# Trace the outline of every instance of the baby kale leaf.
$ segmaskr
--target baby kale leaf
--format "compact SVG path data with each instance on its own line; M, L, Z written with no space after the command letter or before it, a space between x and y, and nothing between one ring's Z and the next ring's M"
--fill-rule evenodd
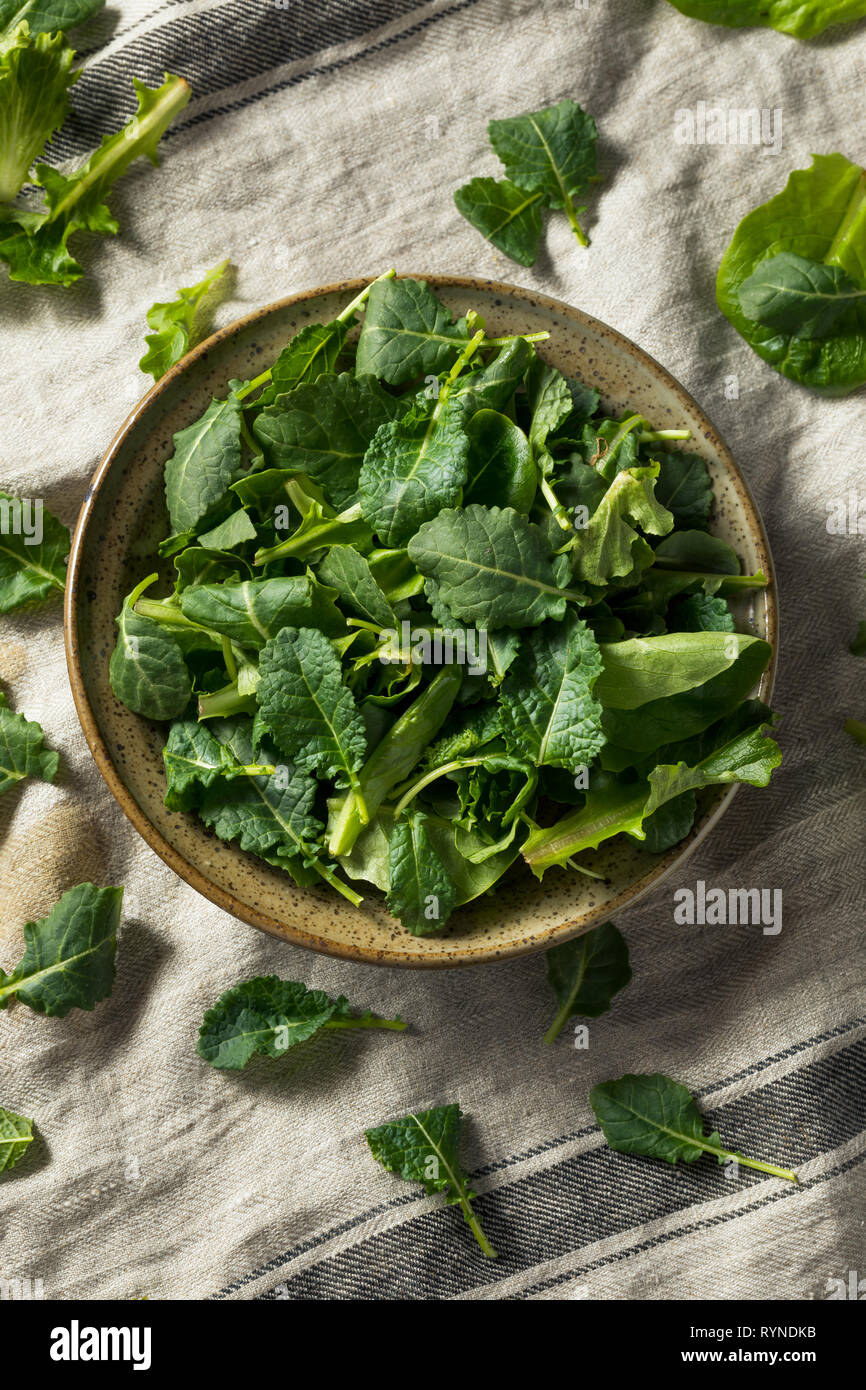
M238 398L232 392L226 401L213 399L200 419L174 434L174 453L165 465L165 493L172 529L175 533L194 532L207 522L242 468L241 424L242 412Z
M553 1043L568 1019L575 1016L595 1018L610 1010L613 996L630 982L632 975L627 944L618 929L608 922L571 940L548 950L546 954L548 981L559 1003L559 1009L543 1040L549 1045Z
M592 690L602 671L601 653L589 627L572 612L567 613L564 621L548 622L527 634L501 688L500 700L508 748L528 758L538 766L546 765L575 770L583 764L588 766L604 744L601 704L592 696Z
M747 314L739 294L752 279L745 298L750 311L756 308L754 276L763 264L786 253L814 264L822 263L832 279L838 267L860 292L866 290L866 236L863 229L866 212L866 175L861 167L838 153L814 156L810 169L792 171L784 190L742 219L724 256L718 272L716 291L719 308L756 353L783 375L815 389L835 395L846 394L866 382L866 295L841 301L848 306L831 322L837 306L836 300L818 302L832 305L829 318L815 311L814 297L809 304L787 292L763 303L760 310L782 318L798 330L758 321ZM824 328L822 337L799 336L804 326Z
M687 632L693 631L735 632L735 623L727 602L724 598L711 596L704 593L695 593L678 600L670 609L671 620L669 625L676 630Z
M866 0L798 0L669 0L683 14L703 21L729 27L757 26L772 27L778 31L804 39L814 38L829 26L858 19L866 15Z
M65 32L84 23L103 8L106 0L22 0L0 0L0 29L10 29L23 21L27 21L31 34Z
M70 72L74 52L62 33L30 34L22 24L6 38L0 34L0 202L10 202L26 182L33 161L41 154L50 136L63 122L69 109L67 94L79 74Z
M442 930L456 905L456 891L428 833L428 817L416 810L397 818L389 844L389 875L390 887L387 900L389 909L413 935L432 935Z
M272 733L279 747L301 770L336 779L337 785L357 787L357 772L365 759L366 739L364 721L350 690L343 684L340 660L324 633L312 628L285 628L265 644L260 657L260 675L257 696L262 719Z
M370 292L357 351L356 370L359 376L369 374L396 386L420 375L437 375L451 366L459 352L470 340L464 319L454 322L451 313L432 292L425 281L404 278L379 280Z
M22 1160L28 1151L28 1146L33 1140L33 1121L0 1106L0 1173L9 1170Z
M456 191L453 197L458 211L493 245L514 261L525 266L533 266L537 258L542 230L541 210L545 196L543 191L528 192L506 179L498 180L487 177L476 177Z
M401 546L427 521L457 502L466 479L469 450L469 442L459 412L443 409L442 399L414 407L400 420L381 425L368 448L360 474L359 489L363 517L386 546Z
M8 263L10 278L34 284L60 283L67 286L82 276L81 267L68 250L68 240L77 231L116 234L119 229L104 200L114 182L139 155L146 155L154 164L158 164L157 145L162 134L191 97L190 87L179 77L169 76L161 88L151 89L133 78L139 106L135 115L116 135L108 136L82 167L68 176L45 164L36 164L35 177L45 190L45 212L6 210L5 220L0 223L0 258Z
M789 252L782 252L761 262L739 287L740 305L746 317L767 328L784 331L798 338L825 338L847 309L866 302L866 289L861 289L841 266L823 264Z
M142 592L159 577L155 574L145 579L126 599L116 621L119 631L116 645L109 664L109 677L114 695L133 712L155 720L173 719L182 714L191 697L191 681L181 647L169 628L151 618L136 613L135 605Z
M659 1158L674 1164L680 1159L688 1163L693 1162L705 1152L713 1154L721 1165L732 1159L745 1166L794 1182L798 1179L793 1171L746 1157L723 1147L717 1131L705 1136L703 1118L688 1088L664 1075L656 1073L644 1075L628 1074L619 1079L594 1086L590 1093L590 1102L610 1148L620 1152Z
M245 981L223 993L214 1006L205 1013L199 1032L196 1052L216 1069L242 1069L255 1053L275 1058L282 1056L289 1048L310 1038L322 1030L373 1028L403 1030L407 1026L399 1019L382 1019L367 1012L359 1016L351 1014L346 997L331 999L322 991L309 989L301 983L268 976Z
M523 846L524 857L538 878L554 864L565 865L571 857L619 833L626 833L639 840L645 839L644 821L669 801L700 788L744 781L756 786L766 786L774 769L781 763L781 751L769 734L769 729L760 707L752 727L720 734L724 741L690 765L683 761L655 766L647 778L625 781L611 780L589 791L585 805L548 828L533 827Z
M404 413L405 405L384 391L373 376L323 374L280 396L255 419L253 431L269 466L302 472L320 484L330 501L339 509L355 499L361 465L369 445L380 426Z
M589 243L578 221L578 213L584 209L575 207L574 201L597 176L596 127L594 120L574 101L566 99L551 107L511 118L491 121L488 127L489 138L512 183L529 192L541 191L549 206L564 210L581 246Z
M91 883L83 883L67 891L44 919L24 924L25 954L10 976L0 970L0 1010L5 1009L13 998L48 1016L63 1017L73 1008L91 1010L95 1004L110 994L114 980L116 943L123 889L118 887L98 888Z
M443 510L412 537L408 547L410 557L422 574L436 580L446 605L458 618L482 628L519 628L537 626L547 618L563 618L567 598L575 595L556 584L548 545L541 529L513 509L487 508L474 503L464 509Z
M177 720L172 724L163 752L167 783L165 803L171 810L186 811L191 809L200 795L199 789L211 786L226 770L226 759L224 747L213 735L207 725L195 720Z
M349 545L335 545L330 547L324 559L318 566L318 576L321 583L336 591L340 599L351 612L381 628L396 629L397 620L393 610L375 576L368 560Z
M630 574L638 565L644 567L653 561L653 553L636 528L640 527L646 534L661 536L670 531L674 523L673 515L659 502L654 493L655 482L659 475L659 466L654 464L646 468L628 468L617 473L584 529L578 533L574 551L574 573L593 585L605 585L612 579Z
M466 420L483 408L502 412L509 403L524 377L534 357L534 348L524 337L518 337L504 345L488 364L458 375L449 388L449 398L452 406L461 408Z
M43 749L44 734L40 725L10 710L5 694L0 690L0 795L27 776L34 776L51 783L56 775L59 762L59 753Z
M156 382L193 346L205 336L205 317L214 309L219 292L226 292L227 282L224 278L230 263L227 258L207 272L200 282L193 286L180 289L173 301L154 303L147 312L147 322L152 332L144 337L148 350L140 360L139 367L143 372L151 374Z
M470 1204L474 1194L469 1189L459 1163L459 1144L462 1113L457 1103L411 1114L364 1132L373 1157L387 1170L398 1173L405 1180L420 1183L430 1196L438 1192L447 1193L447 1204L458 1204L483 1253L495 1259L496 1253L484 1234Z
M469 442L468 479L464 494L464 503L501 504L525 513L529 512L536 494L538 478L531 447L525 434L512 420L494 410L481 409L468 420L467 431Z
M42 539L34 545L35 534L27 535L20 522L28 519L22 511L23 501L0 491L0 518L3 524L0 530L0 613L6 613L64 590L66 575L66 559L70 546L68 529L43 506L41 510ZM37 519L37 513L31 503L28 526L31 530Z
M713 488L707 465L699 455L689 452L660 453L658 460L659 473L655 486L655 499L674 516L674 524L680 528L701 528L708 524L713 502Z
M701 631L697 632L675 632L605 644L601 648L604 669L596 684L595 693L606 709L633 710L650 702L667 698L706 684L733 666L750 647L766 645L750 635Z
M309 574L305 576L290 576L226 583L195 585L185 588L181 595L182 614L192 621L226 636L241 646L260 648L283 628L316 627L327 634L345 633L345 621L334 603L334 595Z

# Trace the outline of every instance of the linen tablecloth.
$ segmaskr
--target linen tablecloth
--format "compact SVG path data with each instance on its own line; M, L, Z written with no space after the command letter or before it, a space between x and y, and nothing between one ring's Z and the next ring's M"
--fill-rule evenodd
M55 785L30 782L0 799L0 964L9 969L21 953L21 927L82 879L126 885L115 991L93 1011L51 1021L18 1006L0 1015L0 1104L35 1118L40 1138L29 1158L0 1183L0 1281L41 1280L45 1298L822 1299L866 1265L862 1231L866 1023L863 997L864 755L842 732L846 715L866 715L862 668L846 649L866 606L864 536L828 532L828 507L862 489L862 396L825 400L779 377L754 356L714 306L714 273L737 222L819 151L862 159L863 25L840 28L807 46L770 30L725 30L687 19L663 0L291 0L109 0L109 9L75 36L85 67L52 160L77 160L133 111L132 75L156 85L165 69L188 77L195 96L165 140L161 169L139 162L111 195L122 234L76 241L87 276L70 291L1 282L0 484L73 522L100 455L147 383L138 370L146 309L230 255L238 281L217 322L294 291L387 268L496 277L558 296L615 326L662 362L703 405L732 448L760 505L774 553L782 616L777 705L785 763L767 792L745 789L678 876L616 920L631 946L634 982L591 1028L589 1050L541 1044L554 1008L541 957L434 975L340 963L279 944L202 899L161 863L126 821L97 773L76 719L65 671L59 605L7 616L0 624L0 677L13 706L40 721L63 762ZM472 176L497 173L486 122L569 96L597 117L604 181L589 199L590 250L578 248L563 216L550 217L546 250L532 271L506 260L455 212L452 190ZM225 988L256 973L278 973L412 1023L406 1034L330 1036L237 1074L212 1072L194 1052L200 1016ZM800 1188L755 1175L731 1180L707 1160L687 1169L609 1152L587 1102L591 1084L626 1072L660 1070L686 1083L731 1146L799 1168ZM456 1211L385 1172L370 1158L361 1131L390 1117L453 1100L468 1114L463 1152L483 1223L501 1258L485 1262ZM783 890L783 931L674 924L673 890L696 882ZM684 142L685 116L699 106L767 111L763 145Z

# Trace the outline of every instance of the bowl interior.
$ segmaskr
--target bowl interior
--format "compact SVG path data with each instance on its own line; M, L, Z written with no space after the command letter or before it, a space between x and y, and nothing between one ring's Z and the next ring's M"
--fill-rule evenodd
M706 795L689 840L663 855L653 855L623 836L586 858L603 882L553 869L541 884L517 865L491 894L457 911L442 936L415 939L392 918L374 889L358 910L327 889L300 889L284 874L214 836L195 816L171 812L164 806L163 728L135 716L116 700L108 683L108 660L115 641L114 618L132 585L153 569L157 542L168 530L163 493L163 466L172 451L172 435L201 415L212 395L224 395L228 379L256 376L304 324L330 320L365 281L358 280L293 297L251 314L208 340L151 390L121 429L102 462L84 503L74 538L66 602L67 653L74 695L86 736L109 787L141 834L169 865L200 892L245 921L291 941L329 954L394 965L447 966L518 955L564 940L641 895L689 851L723 810L735 788ZM490 335L548 330L541 354L561 370L599 389L607 409L640 411L659 428L689 428L693 435L686 447L701 454L710 467L716 493L713 530L734 546L748 572L760 568L772 579L767 542L749 491L722 440L692 399L657 363L613 330L577 310L524 290L490 282L427 276L439 296L458 315L473 308L483 316ZM776 612L772 587L741 599L737 625L775 644ZM760 694L768 699L772 670L765 673Z

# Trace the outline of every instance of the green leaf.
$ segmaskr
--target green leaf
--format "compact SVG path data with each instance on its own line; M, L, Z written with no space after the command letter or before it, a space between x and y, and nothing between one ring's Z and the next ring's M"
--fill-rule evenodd
M866 655L866 621L861 621L858 625L857 633L849 648L850 653L858 656L862 656Z
M692 829L697 810L697 800L695 791L688 791L661 805L643 821L643 829L645 836L642 847L652 854L661 854L684 839Z
M704 685L734 665L748 648L761 643L759 639L741 633L705 632L677 632L601 645L604 669L596 685L595 693L606 709L633 710L650 702L667 698Z
M626 833L639 840L645 839L644 821L668 801L699 788L741 782L764 787L781 760L781 751L768 733L769 727L760 713L752 727L725 734L725 742L714 748L691 767L684 762L657 765L646 778L623 782L609 781L588 793L585 805L548 828L533 827L523 847L524 858L539 880L552 865L565 865L570 858L586 849L592 849L616 834Z
M514 261L525 266L533 266L537 258L542 230L541 208L545 194L541 191L527 192L509 181L477 177L456 191L453 197L458 211L493 245Z
M792 1171L745 1157L723 1147L717 1131L705 1136L703 1118L687 1088L661 1073L644 1075L628 1074L619 1079L594 1086L590 1092L590 1102L610 1148L620 1152L659 1158L671 1163L679 1161L693 1162L705 1152L713 1154L721 1165L734 1157L742 1165L796 1182L796 1176Z
M238 556L225 551L190 545L180 554L175 556L174 563L178 575L176 586L178 593L191 585L234 582L238 576L251 577L252 571L248 563Z
M0 227L0 258L8 263L10 279L36 284L70 284L82 276L81 267L68 250L68 240L77 231L116 234L119 229L104 200L113 184L137 157L145 154L154 164L158 163L157 145L162 134L189 100L192 92L182 78L169 76L161 88L150 89L136 79L132 80L139 101L136 115L115 135L107 136L83 166L68 176L45 164L36 164L35 175L45 190L45 212L34 213L7 209Z
M219 284L223 281L230 262L225 259L206 273L196 285L178 290L176 298L169 302L155 302L147 312L147 323L152 331L145 338L148 349L138 364L141 370L152 375L155 381L159 380L169 368L181 359L192 346L206 336L205 317L215 306Z
M697 454L685 451L660 454L658 458L659 472L655 487L655 500L673 515L675 527L683 528L701 528L708 524L713 502L713 487L706 462Z
M56 774L59 762L59 753L43 749L44 734L40 725L11 710L4 694L0 690L0 795L27 776L33 776L52 783Z
M406 1181L421 1183L428 1195L447 1193L448 1204L459 1204L466 1220L484 1254L490 1258L496 1255L483 1233L470 1204L473 1195L468 1188L459 1160L459 1147L462 1113L457 1103L411 1114L364 1132L373 1157L386 1169L396 1173Z
M613 578L630 574L634 568L652 561L652 555L636 528L640 527L644 533L657 536L665 535L674 525L674 517L656 498L654 490L660 467L654 464L646 468L627 468L617 473L585 528L578 533L574 551L574 573L593 585L605 585Z
M525 513L530 511L537 488L537 473L529 441L521 429L505 416L491 409L481 409L469 419L466 428L469 441L468 478L464 499L466 505L475 502L485 505L501 504Z
M415 810L396 820L389 848L389 879L388 908L411 933L419 936L435 934L443 929L456 905L455 889L428 833L428 816Z
M462 510L444 510L425 524L409 542L408 554L421 573L436 580L446 605L458 618L482 628L519 628L537 626L547 618L563 618L567 594L555 582L548 545L540 528L512 509L486 508L474 503Z
M194 720L178 720L172 724L163 752L167 783L165 803L171 810L190 811L200 796L200 789L211 786L226 770L225 749L206 725Z
M542 192L549 206L565 210L574 233L581 245L589 244L576 218L581 208L575 208L574 201L597 176L596 127L594 120L574 101L566 99L553 106L508 119L491 121L488 127L489 138L496 153L504 165L508 178L522 190Z
M105 0L0 0L0 29L13 28L24 19L28 24L31 34L67 31L86 22L104 7Z
M766 642L755 640L743 649L738 659L726 670L701 686L672 697L654 699L634 709L606 709L603 720L608 742L602 754L602 764L615 770L628 766L640 755L647 755L664 744L673 743L698 734L729 714L749 695L770 660L772 649Z
M240 646L260 648L284 628L315 627L331 635L345 632L345 622L334 603L334 594L309 575L190 586L181 592L181 611L190 620L225 635Z
M0 1106L0 1173L11 1169L24 1158L28 1151L28 1146L33 1140L33 1121Z
M152 574L127 597L116 621L119 631L116 645L109 664L109 678L114 695L133 712L154 720L166 720L178 717L185 709L191 697L191 682L181 647L171 631L161 624L135 612L135 604L141 594L158 577Z
M62 33L29 35L26 25L20 25L5 43L0 36L0 202L10 202L27 181L31 165L42 152L52 133L61 126L68 112L67 93L79 74L70 72L74 52Z
M529 432L529 441L537 458L546 450L548 437L554 433L567 421L573 410L573 397L567 379L555 368L536 357L530 365L526 380L527 397L531 420Z
M746 315L739 298L742 288L763 263L786 253L841 270L860 291L866 289L866 172L840 154L815 155L810 169L792 171L783 191L747 215L739 225L719 267L716 289L718 306L754 351L780 373L805 385L833 395L846 394L866 382L866 299L853 300L822 338L803 338L784 328L764 326Z
M286 394L280 396L256 418L252 429L268 465L305 474L320 484L329 500L339 509L356 499L361 465L369 445L380 426L405 413L405 404L386 393L373 376L338 375L324 374Z
M553 1043L568 1019L577 1016L596 1018L610 1010L613 997L629 983L632 977L627 944L613 923L607 922L592 930L547 951L547 979L559 1003L556 1015L545 1036L545 1042L549 1045Z
M224 992L213 1007L205 1013L199 1032L197 1053L216 1069L242 1069L255 1053L275 1058L282 1056L289 1048L309 1039L322 1029L377 1028L404 1030L405 1024L400 1020L380 1019L367 1012L360 1016L351 1015L346 997L331 999L322 991L309 989L301 983L270 976L250 979Z
M866 289L861 289L840 266L822 264L788 252L782 252L761 262L739 287L740 305L746 317L765 327L786 332L798 338L825 338L842 315L851 308L866 302Z
M37 1012L53 1017L64 1017L74 1008L89 1010L110 994L114 982L116 942L123 892L120 887L98 888L91 883L83 883L66 892L45 918L24 925L25 953L11 976L0 971L0 1010L5 1009L13 997Z
M270 380L255 401L256 406L270 406L281 396L293 391L305 383L315 382L322 374L333 374L355 317L353 313L344 319L339 318L326 324L307 324L282 351L271 369Z
M735 632L735 623L725 598L711 596L704 593L696 593L683 598L673 605L670 611L671 617L671 626L677 630L686 632L695 631Z
M574 770L592 762L605 740L602 728L602 706L591 694L602 671L601 652L587 624L570 611L562 622L549 622L526 634L517 657L501 687L500 701L509 751L527 756L536 766L547 765Z
M259 751L271 764L278 765L275 774L216 779L208 786L203 780L198 803L200 816L223 840L237 840L241 847L287 869L291 860L299 857L303 864L313 864L317 859L316 844L323 828L312 812L317 788L314 779L291 763L279 766L279 756L265 743ZM251 720L239 718L231 721L217 722L213 727L215 735L239 768L255 763Z
M409 278L379 280L374 285L369 296L357 350L356 371L359 376L369 374L396 386L420 375L437 375L451 366L460 351L470 340L464 319L454 323L451 313L436 297L425 282Z
M40 601L65 588L66 562L70 544L68 529L41 504L41 499L20 499L0 491L0 613L7 613L27 604Z
M534 348L525 338L517 337L504 344L493 359L485 365L479 365L476 357L470 364L470 369L459 374L449 387L449 397L452 407L460 407L466 420L483 408L501 412L506 410L534 358Z
M411 409L403 419L381 425L368 448L360 474L359 491L363 516L385 546L401 546L427 521L459 501L466 478L469 453L469 442L459 412L444 409L445 401L441 394L439 399Z
M801 39L809 39L817 36L830 26L859 19L866 15L866 0L669 0L684 15L715 24L730 27L758 26L769 27Z
M230 484L235 481L242 469L241 429L242 411L237 397L232 392L227 400L213 400L199 420L179 431L173 436L174 452L165 467L165 492L173 532L195 531L211 518L215 508L223 499Z
M337 592L340 599L351 612L381 628L396 628L397 620L393 610L375 577L369 561L350 546L333 545L318 567L318 576L321 582Z
M300 769L335 779L338 786L357 785L356 773L364 761L366 742L365 724L349 689L343 684L340 662L327 638L315 628L285 628L267 643L261 652L257 696L262 717L282 751L293 760Z

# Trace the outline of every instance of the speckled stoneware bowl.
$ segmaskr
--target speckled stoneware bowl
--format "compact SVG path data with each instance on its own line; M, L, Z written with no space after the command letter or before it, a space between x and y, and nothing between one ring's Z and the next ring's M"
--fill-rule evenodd
M69 673L81 724L100 770L128 818L162 859L202 894L247 923L313 950L366 962L413 967L445 967L500 959L540 950L567 939L636 900L683 859L721 815L736 787L707 794L689 840L663 855L652 855L623 836L586 858L604 882L553 869L540 885L521 865L513 867L491 894L457 911L442 936L416 939L391 917L375 889L358 910L328 889L300 889L284 874L215 837L194 815L177 814L164 807L163 728L132 714L115 699L108 682L108 660L115 641L114 618L132 585L153 569L157 541L169 531L163 496L163 465L172 452L172 434L198 418L213 395L223 395L228 380L257 375L304 324L330 320L367 281L353 280L291 297L257 311L217 333L181 361L144 398L123 425L100 464L81 511L73 541L65 603L65 625ZM609 411L639 410L659 428L689 428L694 436L686 447L698 451L710 465L717 497L713 529L735 547L748 573L760 568L773 581L764 529L742 476L712 424L678 383L651 358L611 328L558 301L508 285L465 278L427 276L439 297L458 315L475 308L493 335L549 330L542 354L562 371L598 388ZM742 601L737 624L776 645L776 603L771 587ZM765 673L760 694L769 699L773 670Z

